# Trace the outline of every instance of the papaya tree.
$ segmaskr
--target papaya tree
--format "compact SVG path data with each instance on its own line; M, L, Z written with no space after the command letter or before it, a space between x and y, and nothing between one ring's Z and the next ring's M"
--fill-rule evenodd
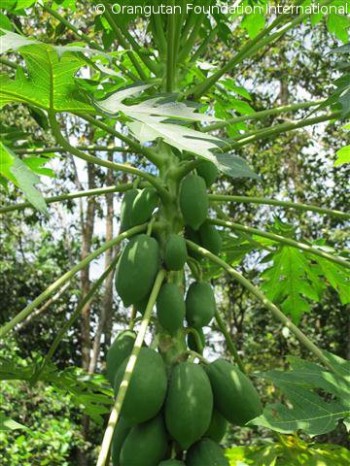
M1 182L7 190L13 186L26 197L26 201L0 207L0 214L32 208L48 216L50 204L70 199L123 193L119 216L119 234L85 256L0 328L3 339L105 251L117 251L98 280L86 293L81 303L58 333L47 356L28 380L41 380L56 348L104 281L113 274L116 292L128 314L129 328L117 334L106 357L106 376L114 391L113 404L96 465L146 466L167 465L228 465L230 456L219 446L229 423L238 426L262 426L285 435L301 431L313 437L333 430L340 421L349 427L348 384L349 363L315 344L297 325L302 315L309 310L309 302L321 302L324 291L331 287L344 305L350 302L348 250L336 250L322 238L310 245L301 234L276 221L273 228L262 229L232 220L230 213L238 203L263 205L331 217L345 223L350 217L349 213L321 206L267 198L221 194L215 189L218 177L228 184L244 178L261 184L262 179L245 160L244 153L252 144L300 129L327 123L343 125L349 114L349 67L346 60L337 60L341 73L327 99L295 102L255 111L249 93L235 82L242 68L299 26L312 24L316 28L326 22L329 32L346 44L328 52L344 58L349 56L347 2L326 0L311 5L296 1L286 11L268 10L268 2L243 1L240 12L224 1L166 1L114 2L105 0L93 2L5 1L1 35L3 69L0 97L2 107L21 106L31 109L40 128L46 128L55 145L43 147L5 131L1 149ZM271 371L260 375L284 393L289 403L264 406L217 305L215 286L222 275L229 276L310 353L311 361L290 358L290 371ZM115 174L116 185L44 198L36 187L52 154L65 154ZM54 20L58 31L69 33L70 42L62 45L57 34L51 43L20 34L17 15L23 15L30 7ZM214 323L222 331L232 360L221 357L212 362L205 355L205 328ZM237 267L237 249L239 257L255 251L261 255L261 278L254 283ZM70 130L77 121L97 141L92 145L78 144ZM80 6L94 8L90 26L84 26L73 15ZM214 40L218 51L222 47L224 59L210 56ZM307 113L280 123L282 115L299 115L300 110ZM149 328L154 338L148 347L144 340ZM338 163L346 162L342 145L333 149L341 151ZM229 46L234 31L234 48Z

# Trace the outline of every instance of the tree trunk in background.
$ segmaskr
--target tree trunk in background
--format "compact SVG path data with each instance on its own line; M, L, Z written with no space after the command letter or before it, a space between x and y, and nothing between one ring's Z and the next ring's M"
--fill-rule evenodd
M107 348L110 344L111 338L112 314L113 308L113 271L105 278L105 288L100 316L93 344L92 352L89 367L89 373L94 373L97 366L100 354L101 339L104 332L105 338L105 344ZM106 216L106 231L105 238L106 242L113 239L114 200L114 193L107 193L106 198L107 209ZM108 268L112 261L113 255L115 251L113 247L105 252L105 269ZM111 186L115 183L113 170L108 170L106 182L107 186ZM113 154L111 152L108 156L109 161L113 161Z
M85 259L91 252L91 247L94 229L96 205L94 197L88 197L86 210L85 214L82 208L81 213L82 247L81 256L81 260ZM91 345L90 334L90 304L88 304L82 309L80 322L81 330L81 346L82 368L87 371L89 370ZM82 300L86 296L90 289L90 266L88 266L80 272L81 290L82 292L81 296ZM88 190L96 188L95 171L95 167L89 163L87 167L88 173ZM82 431L84 439L88 441L89 425L89 420L88 416L84 415L82 417ZM88 466L88 460L85 453L79 450L78 457L79 466Z

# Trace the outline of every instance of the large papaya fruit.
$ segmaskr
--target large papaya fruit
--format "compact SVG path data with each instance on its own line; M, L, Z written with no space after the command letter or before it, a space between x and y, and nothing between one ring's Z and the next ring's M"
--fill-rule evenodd
M167 383L167 376L165 366L162 358L158 352L148 348L141 348L127 391L121 411L121 414L129 424L137 424L148 420L157 415L163 404L166 395ZM114 386L115 396L118 393L124 374L129 358L127 358L122 364L118 370L114 382Z
M111 448L111 454L113 466L120 466L120 460L119 462L121 448L125 440L131 429L130 423L127 423L123 417L120 417L114 431Z
M197 328L202 327L209 324L209 323L215 314L216 308L215 297L211 285L206 282L194 282L189 287L186 298L186 318L191 327Z
M187 251L186 242L184 238L176 234L171 234L168 239L166 243L164 257L164 261L166 266L168 270L181 270L184 266L186 262L187 258Z
M133 225L137 225L142 224L148 221L151 217L153 212L157 206L159 201L159 197L156 189L151 187L147 187L140 191L138 193L133 202L131 212L131 221Z
M133 427L127 436L123 444L120 454L120 466L157 466L161 460L165 458L168 447L168 440L162 416L160 415L149 421Z
M165 420L167 429L170 434L179 444L182 449L186 449L200 438L208 428L210 424L213 402L213 397L209 381L203 368L196 364L189 362L182 362L175 366L171 374L165 406Z
M262 407L259 396L255 388L249 378L236 367L223 359L218 359L205 367L206 371L210 380L214 396L214 403L217 410L230 422L241 426L245 425L248 421L258 416L262 413Z
M185 224L196 230L200 227L207 217L209 205L205 182L199 175L191 174L185 177L181 183L179 199L180 207L184 220Z
M160 254L158 242L155 239L144 234L140 234L131 239L124 249L122 253L117 266L115 282L117 292L123 301L125 306L139 302L149 294L153 286L160 264Z
M218 255L221 251L222 247L222 239L220 234L214 225L210 224L207 220L201 226L199 230L200 241L202 246L206 249L213 253L214 255Z
M116 373L119 367L125 359L127 357L130 355L136 338L135 332L127 330L118 334L118 335L112 344L107 353L106 360L106 374L107 378L112 385L113 386Z
M224 455L223 449L215 441L205 438L200 441L192 446L187 453L186 460L186 466L229 466L229 461Z
M186 309L183 295L177 285L173 283L166 283L161 288L158 296L156 305L158 318L159 322L164 329L171 334L174 334L182 327Z
M227 430L228 424L227 420L215 409L214 408L212 415L212 417L210 425L204 436L213 440L219 443L221 441L225 434Z
M127 191L124 195L121 206L120 227L120 231L122 232L127 230L134 226L131 217L133 203L135 199L138 194L138 190L136 189L130 189L132 190Z
M219 174L219 170L218 169L214 163L209 161L204 160L198 165L197 170L198 175L202 177L203 178L205 182L207 187L210 187L216 180Z

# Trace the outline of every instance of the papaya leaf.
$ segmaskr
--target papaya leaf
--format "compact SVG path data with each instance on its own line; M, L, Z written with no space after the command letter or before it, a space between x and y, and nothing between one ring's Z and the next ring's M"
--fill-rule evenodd
M339 166L350 163L350 145L349 145L347 146L346 146L337 151L337 159L334 164L334 166Z
M8 418L2 413L0 413L0 431L5 431L21 429L26 429L26 426L23 425L12 419Z
M302 252L295 248L283 246L272 256L274 264L262 273L263 282L262 287L266 294L273 302L278 303L286 314L290 315L293 321L298 322L303 314L310 311L310 307L309 300L318 302L322 291L321 285L316 272L309 263L308 259Z
M40 183L40 178L20 159L8 148L0 142L0 175L6 179L12 182L22 191L29 202L42 213L47 213L47 207L44 199L40 192L35 187L36 184Z
M262 415L252 420L250 424L263 426L282 433L290 433L302 431L311 436L320 435L334 430L340 420L347 419L350 415L350 368L348 362L338 357L336 365L342 360L342 371L331 372L316 364L293 357L289 357L291 371L274 370L260 374L261 377L271 382L282 391L288 400L288 404L275 403L266 406Z
M215 154L216 162L215 162L219 170L232 178L249 178L258 180L262 180L249 166L245 160L238 156L226 153L222 154L218 153Z
M84 60L73 54L66 54L60 58L56 51L50 46L46 45L30 45L25 47L20 51L26 63L27 67L28 76L25 75L22 69L18 69L15 79L11 79L7 76L1 76L0 81L0 107L12 103L22 103L49 111L82 112L94 113L94 108L87 103L77 98L77 89L75 79L76 72L85 64Z
M339 296L340 300L342 304L346 304L350 303L350 277L348 271L340 265L333 263L321 258L322 257L318 257L314 260L316 260L320 267L321 272L324 276L331 287L335 289Z
M276 443L257 446L246 446L234 447L226 450L225 453L230 462L230 466L248 466L252 465L257 466L333 466L348 466L350 459L350 452L346 448L332 444L307 443L294 436L283 437L283 443Z

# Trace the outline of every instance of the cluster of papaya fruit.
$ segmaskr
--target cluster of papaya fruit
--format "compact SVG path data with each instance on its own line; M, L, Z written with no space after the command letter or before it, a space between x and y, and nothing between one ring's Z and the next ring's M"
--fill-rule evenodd
M117 267L115 280L116 290L126 307L131 306L144 315L159 270L163 268L167 271L166 279L160 288L156 301L156 342L157 350L144 346L140 349L122 407L112 443L113 466L229 466L220 444L229 422L241 426L261 413L260 400L250 380L237 367L222 359L207 363L201 356L205 343L203 327L209 325L216 312L215 296L211 284L202 280L202 273L196 274L186 291L184 266L192 260L187 249L186 238L215 254L219 254L221 247L221 236L208 219L209 207L207 189L215 180L218 173L215 165L209 162L202 162L193 173L187 174L175 184L170 203L166 205L153 187L129 190L124 196L121 209L121 230L125 231L137 225L152 222L147 234L141 233L131 237L122 251ZM107 353L107 377L114 388L115 397L119 392L136 337L134 331L126 331L119 334ZM200 258L191 252L194 259ZM162 346L162 337L166 343Z
M242 425L262 413L259 397L252 383L237 367L222 359L206 364L198 364L187 361L180 361L167 368L160 354L153 349L142 347L139 354L123 405L120 418L115 430L112 446L112 454L113 466L228 466L228 462L219 444L225 433L229 422L236 425ZM117 396L136 337L134 332L126 331L119 334L107 354L107 376L112 385Z

